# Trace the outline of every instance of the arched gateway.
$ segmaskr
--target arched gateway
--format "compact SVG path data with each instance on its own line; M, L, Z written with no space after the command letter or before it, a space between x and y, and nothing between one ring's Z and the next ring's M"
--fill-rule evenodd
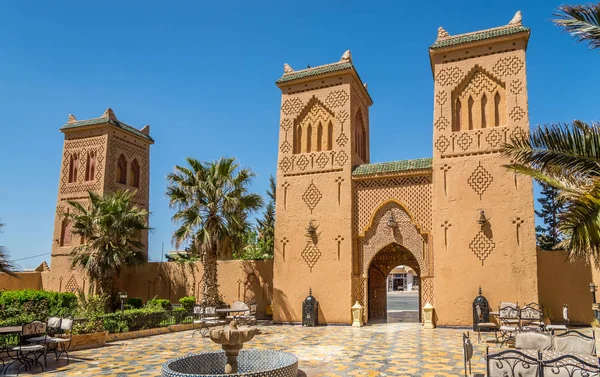
M411 267L419 276L420 306L430 302L435 308L434 317L439 325L469 325L472 319L471 303L481 285L492 301L538 302L532 182L529 178L517 176L503 166L510 162L501 154L502 147L512 136L525 133L529 130L525 54L530 33L517 16L509 25L453 37L440 27L437 40L429 49L433 80L432 158L371 163L370 123L369 110L373 102L353 63L350 51L344 53L338 62L300 70L284 65L284 74L275 82L282 92L279 129L273 297L274 322L301 322L301 304L310 290L319 302L319 323L351 323L351 306L357 301L365 307L364 319L385 317L385 277L391 268L401 264ZM481 210L490 219L487 232L479 221ZM425 125L403 124L401 115L396 123L407 130ZM408 140L404 138L396 143L399 150Z

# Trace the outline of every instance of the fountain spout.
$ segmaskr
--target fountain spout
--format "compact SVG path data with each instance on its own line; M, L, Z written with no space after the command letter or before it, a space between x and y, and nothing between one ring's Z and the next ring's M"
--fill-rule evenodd
M237 359L239 352L243 347L243 344L253 339L256 332L256 327L243 326L239 327L237 322L235 319L227 326L214 328L210 330L209 335L211 340L216 343L221 345L226 354L227 360L225 371L226 374L238 373L238 364Z

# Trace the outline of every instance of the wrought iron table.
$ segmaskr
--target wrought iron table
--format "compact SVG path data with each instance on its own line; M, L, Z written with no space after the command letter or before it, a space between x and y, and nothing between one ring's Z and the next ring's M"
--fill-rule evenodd
M226 309L216 309L215 312L223 319L225 319L226 318L228 314L233 313L242 313L242 314L250 310L248 309L234 309L228 308ZM235 318L236 316L234 315L233 317Z

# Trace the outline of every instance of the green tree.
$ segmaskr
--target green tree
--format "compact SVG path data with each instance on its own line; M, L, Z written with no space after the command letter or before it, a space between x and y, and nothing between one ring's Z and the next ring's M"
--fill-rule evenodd
M554 15L558 17L554 22L565 29L569 33L579 42L583 42L587 43L591 49L595 49L600 48L600 2L581 5L562 5Z
M4 273L8 274L12 276L15 276L15 267L9 259L9 255L7 250L4 246L0 246L0 273ZM0 234L2 231L2 229L5 225L6 224L0 223Z
M257 219L258 241L258 246L264 255L265 259L273 258L274 254L274 239L275 217L275 201L276 185L274 177L270 175L269 182L269 188L266 192L269 199L262 219Z
M255 175L249 168L241 169L233 158L222 158L213 162L201 162L192 158L186 158L187 166L176 165L173 172L167 176L169 183L166 193L169 198L171 207L177 210L171 219L180 226L174 231L173 240L177 248L184 243L188 244L192 255L199 256L203 264L203 290L202 305L218 305L221 301L218 289L217 261L220 251L227 248L233 250L248 226L247 218L249 214L262 206L262 197L248 192L248 187Z
M571 257L584 259L591 258L600 266L600 128L595 124L590 125L577 120L572 124L556 124L537 128L528 136L513 137L510 143L504 147L504 154L516 162L506 166L560 190L558 200L564 204L564 210L557 215L559 236L564 238L557 246L569 251Z
M92 285L97 285L97 294L110 296L114 294L114 279L119 276L121 270L125 267L144 265L147 261L147 256L142 250L144 245L140 242L141 232L149 230L148 221L149 212L132 204L132 199L134 192L120 190L102 197L95 193L89 192L89 204L72 201L68 202L73 211L67 215L71 224L71 232L81 237L83 243L73 248L70 256L72 265L81 269L89 276Z
M562 211L563 206L559 199L559 190L543 182L541 184L541 197L537 199L541 205L541 209L535 211L536 215L544 221L544 226L540 225L536 226L536 238L538 246L545 250L552 250L561 240L558 228L558 216Z

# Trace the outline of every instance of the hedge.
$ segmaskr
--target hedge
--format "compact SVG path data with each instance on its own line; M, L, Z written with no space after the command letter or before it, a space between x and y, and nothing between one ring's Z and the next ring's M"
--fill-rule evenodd
M65 316L72 315L75 311L78 304L78 300L76 295L72 293L62 292L63 293L35 290L17 290L13 291L6 291L0 292L0 325L4 326L11 325L18 325L37 320L44 320L50 316Z

